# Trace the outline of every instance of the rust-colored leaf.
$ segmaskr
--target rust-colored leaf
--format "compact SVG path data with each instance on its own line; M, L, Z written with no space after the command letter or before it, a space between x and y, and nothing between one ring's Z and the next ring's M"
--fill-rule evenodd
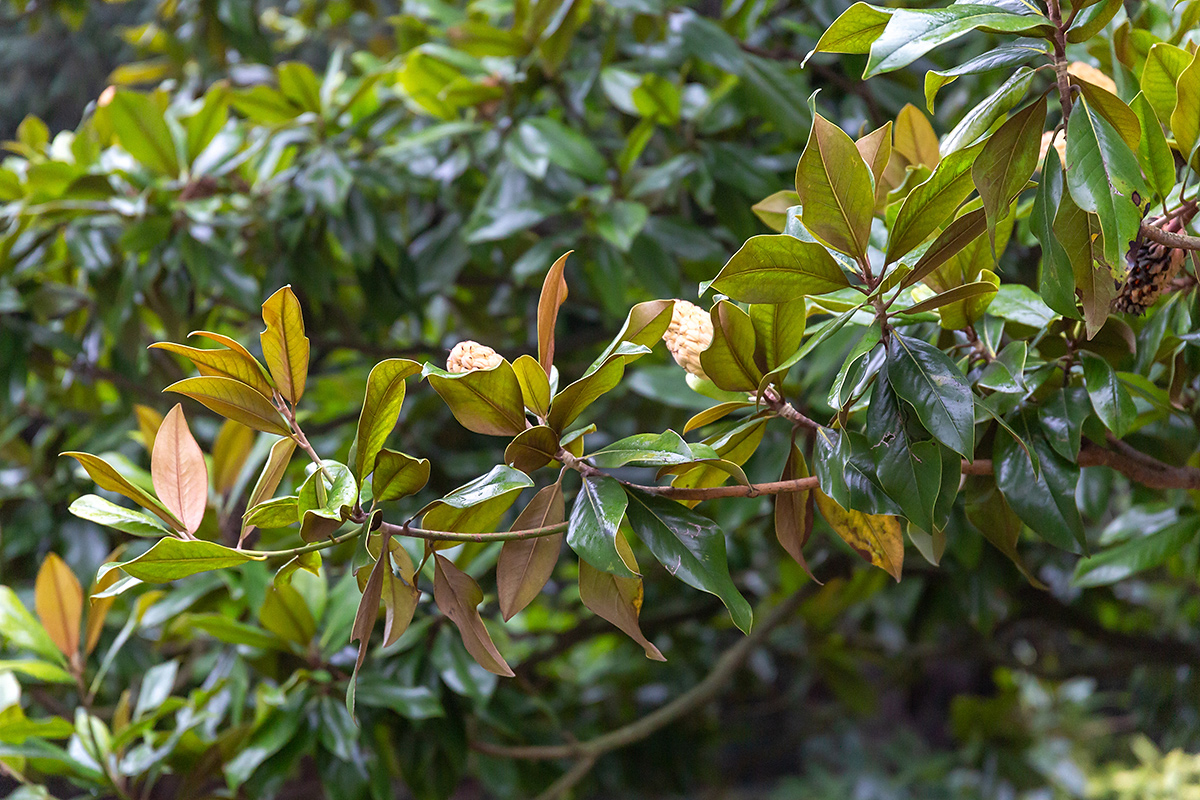
M84 656L89 655L95 648L99 640L107 614L115 601L117 596L95 598L94 595L103 592L123 578L120 570L110 570L100 575L94 582L89 594L91 598L86 618L84 641ZM119 561L124 546L121 546L106 557L104 563Z
M201 524L207 503L208 475L203 453L189 430L181 405L177 403L166 416L156 438L151 461L151 473L154 487L160 501L182 522L187 533L194 534Z
M458 628L467 651L482 667L495 674L512 678L514 674L499 652L486 629L477 607L483 601L483 594L478 585L470 576L459 570L451 561L435 553L435 569L434 598L439 608Z
M564 276L565 265L568 257L573 251L568 251L556 260L549 270L544 282L539 300L537 320L538 342L538 360L547 375L550 374L554 356L555 342L555 326L559 310L568 295L568 289Z
M898 517L883 515L868 515L857 511L845 509L818 489L813 489L817 506L834 531L868 562L883 569L899 581L901 577L904 552L903 535Z
M257 430L282 436L290 436L290 430L276 408L262 395L243 383L229 378L217 377L196 377L182 380L170 385L164 391L175 392L193 398L221 416L232 419Z
M507 621L524 608L538 595L549 579L558 560L564 535L560 533L552 536L506 541L501 550L496 569L499 602L503 617ZM565 518L565 505L560 483L555 483L540 490L521 513L513 524L510 530L522 530L543 527L563 522Z
M50 553L43 562L36 579L35 588L35 605L39 617L50 638L58 648L73 664L77 664L80 652L80 627L82 619L83 598L81 585L75 575L57 554Z
M643 599L643 584L641 578L626 578L613 575L596 569L581 559L579 563L579 589L581 601L592 612L614 625L640 645L648 658L658 661L666 660L658 648L645 637L640 628L639 617Z
M384 577L384 571L388 570L386 559L379 559L371 569L365 584L362 588L363 595L356 613L352 627L350 639L352 643L357 640L359 644L355 668L355 674L360 669L365 657L371 634L378 616Z
M260 336L264 356L269 370L279 392L288 401L294 404L299 401L304 392L309 364L309 341L305 334L304 322L299 301L289 285L281 288L262 304L262 316L267 328Z
M74 457L83 467L99 488L118 493L130 499L159 516L170 526L177 530L183 530L183 523L161 503L147 492L130 482L113 467L97 456L83 452L69 451L60 455Z
M189 359L203 376L229 378L245 384L269 399L273 396L273 389L257 360L248 354L243 355L242 351L231 349L202 349L169 342L161 342L150 345L150 349L159 349L181 355Z
M884 171L892 154L892 124L889 120L882 126L855 141L855 145L859 152L870 169L875 183L877 197L881 186Z
M138 424L139 434L147 453L152 452L155 437L163 419L162 414L154 408L136 403L133 407Z
M224 494L234 487L254 444L255 434L252 429L233 420L227 420L220 429L213 446L213 487L218 494Z
M801 566L814 582L821 583L815 577L807 564L802 548L811 535L813 520L813 506L812 489L798 492L784 492L775 496L775 523L777 539L781 545ZM782 473L781 480L790 480L806 477L810 474L803 455L793 440L790 452Z

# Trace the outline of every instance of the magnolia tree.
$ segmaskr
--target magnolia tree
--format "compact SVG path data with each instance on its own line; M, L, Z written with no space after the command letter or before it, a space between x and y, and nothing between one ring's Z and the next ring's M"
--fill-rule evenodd
M469 569L473 545L502 541L494 582L501 616L507 621L539 595L567 547L577 559L580 601L661 661L665 654L639 628L643 589L638 557L654 559L681 582L719 598L746 636L698 690L643 722L593 741L518 747L476 741L477 750L520 759L575 758L579 764L551 789L561 793L583 777L599 754L643 737L706 698L796 605L795 597L755 617L728 569L725 535L705 512L706 499L774 496L774 529L783 553L802 564L816 513L868 563L901 581L907 540L933 565L940 561L957 507L1024 573L1017 545L1025 528L1054 547L1079 554L1077 582L1106 582L1161 564L1197 537L1200 516L1188 510L1148 535L1097 551L1089 548L1076 497L1081 467L1103 466L1150 490L1200 489L1200 472L1175 443L1194 442L1199 362L1191 329L1198 238L1186 232L1195 214L1200 147L1200 56L1186 39L1194 2L1175 28L1121 44L1132 52L1108 75L1066 53L1092 40L1122 7L1109 0L1064 7L1052 0L1046 9L1007 1L914 11L854 4L823 33L813 53L866 55L865 79L907 67L938 46L975 32L993 34L1000 44L961 65L925 74L926 105L961 76L1007 69L1009 77L940 140L922 111L910 105L876 131L848 133L817 113L791 189L781 189L754 207L776 234L751 237L699 291L709 309L671 298L636 304L611 342L582 374L561 374L555 367L555 324L567 291L565 254L549 268L536 309L537 352L509 358L483 343L461 341L443 365L393 357L377 363L367 379L355 435L340 452L318 453L302 428L310 352L300 301L286 286L262 305L261 361L244 343L214 332L195 333L218 346L152 345L190 360L200 374L165 387L230 420L217 439L210 470L179 405L162 419L143 418L154 494L97 456L70 452L100 488L126 496L149 514L88 494L70 507L80 517L156 542L99 570L82 638L82 590L55 556L46 561L36 587L43 669L66 670L81 686L107 603L132 588L264 560L277 570L265 600L282 628L314 629L299 576L323 569L322 552L353 541L360 598L352 627L359 672L375 641L387 647L433 606L456 626L468 654L492 674L514 674L480 613L485 593ZM389 447L409 385L422 382L439 395L464 429L505 440L504 463L423 507L408 499L425 487L438 446L408 454ZM614 440L588 409L662 340L698 394L713 402L679 430L650 431ZM247 427L275 438L260 477L248 486L236 545L203 538L209 497L231 495L220 449ZM853 331L853 341L829 392L830 417L797 403L793 376ZM1034 285L1002 281L996 267L1021 219L1042 250ZM775 482L753 483L745 472L768 426L780 426L792 439ZM275 495L293 457L308 460L307 477L292 494ZM352 713L357 685L352 675L343 686ZM99 782L122 780L101 764Z

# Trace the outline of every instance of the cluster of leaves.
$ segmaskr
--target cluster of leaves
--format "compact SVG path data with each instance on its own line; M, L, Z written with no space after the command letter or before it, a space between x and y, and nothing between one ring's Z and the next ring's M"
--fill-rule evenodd
M84 637L80 585L56 558L38 573L38 624L9 591L0 632L29 657L6 669L79 687L76 719L25 720L2 745L7 770L56 774L117 795L184 777L196 793L217 767L229 790L273 791L316 739L333 777L379 795L398 770L420 796L448 794L463 767L461 701L481 709L526 650L480 614L491 567L503 618L537 613L539 592L570 576L582 604L662 659L639 619L653 565L722 601L737 628L751 630L749 594L769 597L775 589L738 587L721 521L746 524L746 512L694 508L702 499L774 497L771 518L780 545L804 569L817 514L861 557L900 580L907 538L934 565L974 528L1038 584L1016 548L1026 528L1060 552L1101 551L1074 565L1073 588L1105 586L1156 567L1194 571L1199 520L1189 493L1154 494L1155 507L1130 502L1135 491L1196 488L1194 411L1200 367L1191 333L1195 277L1186 273L1144 321L1111 313L1129 248L1142 246L1148 205L1183 220L1194 203L1200 61L1183 40L1200 3L1127 19L1105 64L1118 80L1115 93L1069 69L1067 47L1089 48L1122 4L1106 1L1044 11L1003 3L915 11L855 4L825 30L813 51L866 56L865 76L890 73L975 30L1006 39L983 57L925 75L926 105L957 78L1021 65L941 138L915 105L856 138L814 110L791 191L763 185L755 212L777 233L750 237L701 291L716 293L692 387L697 411L681 430L708 434L692 443L670 428L601 414L624 383L659 373L668 382L640 390L660 398L684 386L680 373L626 372L669 331L675 300L639 302L598 358L570 352L554 335L567 293L567 256L549 268L521 357L461 372L391 357L371 368L352 433L309 439L303 407L312 353L343 316L390 324L392 347L427 346L457 322L413 307L438 295L446 308L464 275L530 277L568 245L580 244L586 301L624 313L622 253L638 263L642 288L676 296L668 250L723 244L654 202L684 177L688 197L716 212L740 201L720 193L719 163L737 150L721 141L647 168L638 163L675 138L736 131L763 97L778 131L810 113L769 103L781 72L709 21L683 11L658 21L665 46L739 80L684 84L593 63L604 98L627 113L627 138L609 152L536 106L588 16L583 5L563 4L553 26L533 8L455 29L460 53L424 42L386 65L362 56L354 76L336 59L323 78L297 62L276 69L277 86L213 87L200 97L108 92L73 137L26 122L18 145L25 161L8 163L7 290L18 320L4 329L16 354L29 342L53 356L14 392L23 409L47 401L66 373L121 375L119 343L87 346L91 325L181 338L190 321L218 320L267 283L292 276L307 305L287 286L262 304L261 360L234 337L202 330L218 349L159 343L200 371L167 387L225 418L207 459L177 405L164 417L140 414L150 472L123 458L70 452L100 488L129 498L154 517L92 494L71 504L77 516L153 542L108 559L96 580ZM254 719L242 718L250 684L241 661L219 664L187 699L171 697L180 664L168 659L146 674L135 707L127 691L106 724L89 705L119 653L149 616L158 625L227 584L238 613L188 612L177 625L270 659L274 681L255 684ZM502 462L457 489L418 497L450 448L406 432L406 380L421 375L465 430L503 441ZM179 594L142 591L88 686L86 657L101 640L105 611L135 587L187 578ZM353 713L426 721L368 749L355 736ZM430 216L488 156L505 161L475 186L470 215ZM803 613L818 631L856 596L833 580ZM1034 242L1042 248L1035 288L999 276ZM365 662L380 611L386 619L375 671ZM586 233L541 228L568 208ZM504 60L538 67L535 87L505 70ZM58 288L82 280L111 294L73 295ZM397 137L411 111L436 121ZM1057 126L1066 130L1066 167L1051 142ZM311 462L303 477L288 468L298 448ZM345 397L352 381L342 374L326 388ZM415 613L426 590L441 614ZM219 285L216 299L178 288ZM347 454L343 462L321 457L326 444ZM509 523L521 492L538 488ZM173 313L181 297L205 308ZM564 540L579 558L559 565ZM115 301L142 293L141 309ZM386 446L392 435L416 456ZM524 327L517 313L498 330Z

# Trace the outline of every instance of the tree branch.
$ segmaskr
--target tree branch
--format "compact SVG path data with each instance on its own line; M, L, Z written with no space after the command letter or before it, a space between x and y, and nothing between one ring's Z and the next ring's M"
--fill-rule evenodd
M1172 248L1193 251L1200 251L1200 237L1170 232L1156 226L1143 223L1140 229L1141 237Z
M641 741L663 727L713 699L759 645L764 642L770 633L792 616L806 596L805 592L796 592L770 611L750 634L740 639L720 657L709 674L699 683L676 699L634 722L591 740L557 745L510 746L477 740L471 743L472 749L492 756L530 760L553 760L569 758L594 758L616 749Z

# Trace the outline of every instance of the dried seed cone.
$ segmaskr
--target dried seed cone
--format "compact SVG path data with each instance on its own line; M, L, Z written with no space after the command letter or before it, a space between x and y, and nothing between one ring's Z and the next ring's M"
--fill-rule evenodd
M1132 243L1125 257L1129 268L1123 284L1119 285L1118 293L1111 304L1115 311L1141 315L1165 292L1169 291L1186 258L1186 251L1172 248L1140 237ZM1187 223L1196 214L1196 207L1185 208L1182 213L1167 222L1163 229L1170 232L1182 232ZM1153 225L1161 222L1160 218L1149 223Z
M1083 81L1116 94L1117 90L1115 82L1108 76L1093 66L1084 62L1076 61L1070 63L1067 68L1069 74Z
M475 370L491 369L499 365L504 360L493 348L468 340L457 343L450 352L447 362L447 371L454 373L463 373Z
M663 339L676 362L691 374L703 379L707 378L700 361L700 354L709 347L713 337L713 328L709 313L691 302L676 299L674 303L672 319Z

